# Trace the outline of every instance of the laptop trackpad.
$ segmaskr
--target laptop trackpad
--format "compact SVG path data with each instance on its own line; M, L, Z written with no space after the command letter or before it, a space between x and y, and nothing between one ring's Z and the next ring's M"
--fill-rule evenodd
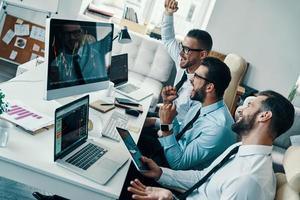
M97 163L92 166L87 170L87 174L92 174L92 176L88 176L91 178L102 184L105 184L116 172L120 166L119 164L115 162L105 158L101 158Z

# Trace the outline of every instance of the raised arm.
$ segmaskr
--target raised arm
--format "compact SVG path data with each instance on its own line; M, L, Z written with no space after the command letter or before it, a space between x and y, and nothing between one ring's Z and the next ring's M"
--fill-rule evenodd
M174 61L175 62L177 62L179 58L179 52L180 54L179 45L175 38L174 26L173 17L173 13L177 11L178 9L177 5L177 1L173 0L165 0L165 10L162 23L161 30L162 37L162 41L168 52Z

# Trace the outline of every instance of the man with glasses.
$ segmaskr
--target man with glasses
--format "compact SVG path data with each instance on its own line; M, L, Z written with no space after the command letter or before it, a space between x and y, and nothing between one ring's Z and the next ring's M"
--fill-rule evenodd
M225 90L228 86L231 79L230 71L227 65L216 58L206 57L194 73L190 81L193 87L190 96L191 99L200 103L196 104L189 109L182 123L178 123L177 116L177 109L175 104L171 102L164 103L159 110L159 115L161 124L160 129L157 134L159 137L152 140L141 139L138 144L143 154L144 155L152 158L161 165L169 167L173 169L202 169L210 165L212 161L224 151L228 147L236 141L236 136L231 130L231 126L234 121L228 109L223 100L223 95Z
M162 41L176 65L177 71L173 89L176 91L176 95L171 95L173 90L169 91L170 87L162 91L162 96L164 101L172 101L176 104L178 113L177 118L180 123L183 120L190 107L197 102L190 101L189 97L192 87L189 81L195 71L202 62L204 58L208 56L213 44L212 39L209 33L205 31L197 29L193 29L189 31L182 42L178 43L175 37L174 29L173 14L178 10L177 1L173 0L165 0L165 10L163 18L161 33L162 33Z

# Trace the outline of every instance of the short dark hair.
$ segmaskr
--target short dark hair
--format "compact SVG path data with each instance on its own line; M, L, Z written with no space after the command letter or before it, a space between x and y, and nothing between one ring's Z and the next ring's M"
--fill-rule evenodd
M196 29L192 29L187 33L187 37L195 38L196 39L203 50L211 51L213 43L211 35L207 32L203 30Z
M201 65L203 65L207 67L208 69L208 71L206 75L206 78L212 82L215 86L216 95L218 99L222 98L224 94L224 92L228 86L231 80L231 75L229 67L223 62L220 60L216 58L212 57L205 57Z
M272 130L274 135L273 136L274 139L279 136L283 133L287 131L293 124L295 111L293 106L290 101L280 94L276 92L269 90L265 91L263 91L258 93L259 96L264 96L268 97L262 102L263 107L262 110L266 111L268 110L272 112L271 127Z

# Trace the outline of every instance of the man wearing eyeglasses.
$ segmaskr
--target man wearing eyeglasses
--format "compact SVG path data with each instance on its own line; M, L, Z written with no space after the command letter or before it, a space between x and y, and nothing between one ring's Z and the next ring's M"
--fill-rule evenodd
M231 79L230 71L227 65L216 58L210 57L206 57L194 73L190 81L193 87L190 96L191 99L200 103L196 104L189 109L182 123L179 123L177 119L177 109L175 104L170 102L163 104L159 111L160 123L161 121L160 129L157 134L158 138L146 140L142 134L138 144L143 154L144 155L152 158L161 165L167 166L173 169L202 169L210 165L210 163L228 147L236 141L236 135L232 132L231 127L234 121L228 109L223 100L223 95L225 90L228 86Z
M176 104L178 113L177 118L180 123L183 120L190 107L194 104L199 102L191 101L189 97L192 89L192 86L189 81L195 71L202 62L204 58L208 56L213 44L212 39L209 33L205 31L197 29L190 30L184 38L185 39L181 42L179 44L175 38L173 15L178 9L178 5L177 1L173 0L165 0L165 10L162 23L162 27L161 31L162 35L162 41L176 65L177 71L176 77L174 82L174 86L176 89L176 96L169 95L169 90L165 90L162 92L162 96L165 101L172 101ZM185 80L182 82L183 78ZM187 78L183 77L186 76Z

